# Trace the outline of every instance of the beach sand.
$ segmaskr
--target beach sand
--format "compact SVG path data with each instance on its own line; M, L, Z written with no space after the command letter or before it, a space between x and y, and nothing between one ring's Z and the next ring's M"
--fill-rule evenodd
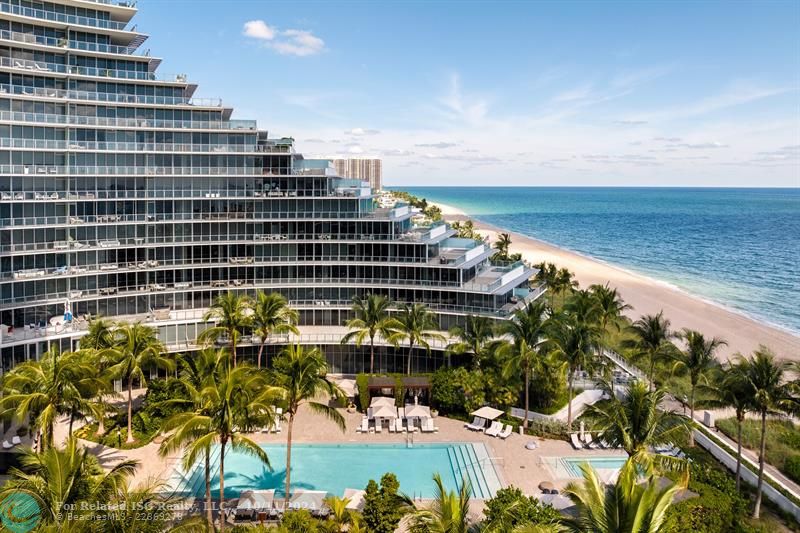
M625 314L634 320L645 314L655 314L662 310L671 323L672 330L687 328L698 330L708 337L716 336L725 340L728 344L720 349L718 356L729 359L735 353L749 354L761 344L768 346L780 357L793 360L800 360L800 337L695 297L663 283L520 234L504 230L474 219L475 228L489 237L490 242L494 242L499 232L511 233L512 241L511 251L521 253L524 259L532 263L549 262L572 271L583 289L593 284L606 284L616 287L627 304L634 306ZM451 206L437 203L446 221L455 221L470 218L462 211Z

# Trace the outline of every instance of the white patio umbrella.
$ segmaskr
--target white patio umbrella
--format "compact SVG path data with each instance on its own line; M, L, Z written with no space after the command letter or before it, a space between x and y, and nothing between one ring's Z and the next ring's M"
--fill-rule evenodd
M393 406L385 405L381 405L372 407L371 412L371 418L389 418L393 419L397 418L397 408Z
M387 406L394 406L395 402L394 398L388 397L376 396L371 399L370 407Z
M489 407L490 406L484 406L471 413L471 415L482 418L488 420L493 420L497 418L503 414L503 411Z
M431 418L430 408L426 406L414 404L415 405L407 404L405 407L405 418Z

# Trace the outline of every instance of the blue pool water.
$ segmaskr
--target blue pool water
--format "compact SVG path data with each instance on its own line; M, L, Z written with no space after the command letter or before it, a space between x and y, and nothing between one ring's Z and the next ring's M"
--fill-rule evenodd
M800 223L800 189L663 188L517 187L413 187L404 189L418 196L457 207L480 220L612 263L669 283L691 293L795 332L800 332Z
M582 477L580 466L587 463L596 470L620 470L628 459L624 457L571 457L569 458L561 458L560 460L568 476L578 478Z
M398 477L401 491L409 495L426 498L434 495L433 475L438 472L449 490L455 490L463 476L470 480L475 498L490 498L500 486L498 475L488 459L488 452L482 443L463 444L415 444L410 449L403 444L293 444L291 489L322 490L341 497L346 488L364 489L371 478L378 482L384 473L391 472ZM245 489L274 489L283 495L285 484L286 447L282 445L264 445L272 466L272 471L251 456L230 451L225 454L225 495L236 496ZM198 465L187 477L176 471L177 482L172 485L180 492L199 497L203 495L204 487L202 465ZM214 457L212 488L219 491L218 457Z

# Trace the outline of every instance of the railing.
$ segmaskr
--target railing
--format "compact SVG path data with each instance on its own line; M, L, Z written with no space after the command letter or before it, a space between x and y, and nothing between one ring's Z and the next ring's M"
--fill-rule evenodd
M48 165L0 165L0 174L62 174L85 175L211 175L225 176L230 175L244 175L259 176L263 175L263 168L233 167L166 167L144 166L70 166Z
M74 100L136 104L177 106L182 105L197 107L222 107L222 100L218 98L189 98L177 96L138 95L119 93L113 93L33 87L21 85L5 84L0 84L0 94L11 94L23 96L30 96L48 98L61 98Z
M144 71L138 71L102 68L37 61L7 57L0 57L0 66L18 69L36 73L56 73L82 76L149 81L187 83L187 76L183 74L167 74Z
M0 11L16 15L64 23L70 25L77 25L124 31L127 23L89 17L70 15L43 10L7 4L8 3L0 3Z
M143 118L116 118L69 115L18 112L12 111L0 111L0 120L5 121L54 124L72 124L77 125L139 128L201 129L222 130L250 130L255 131L257 127L256 121L238 120L218 121L167 120Z
M0 39L11 40L18 42L63 48L67 48L84 51L107 53L123 55L134 55L137 49L136 47L130 47L73 40L69 40L65 38L57 38L29 33L11 31L7 30L0 30Z

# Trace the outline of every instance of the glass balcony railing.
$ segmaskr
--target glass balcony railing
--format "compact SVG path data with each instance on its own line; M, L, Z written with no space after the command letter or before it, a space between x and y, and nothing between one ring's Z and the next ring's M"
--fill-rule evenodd
M0 12L10 13L11 14L62 23L66 25L76 25L123 31L128 23L110 20L63 14L45 10L26 7L4 3L0 3Z
M2 137L0 141L0 148L12 148L42 150L55 150L106 151L121 152L125 151L146 152L166 152L215 153L250 153L254 154L268 152L264 149L276 147L259 146L254 144L203 144L181 143L150 143L128 142L104 142L92 141L23 139Z
M7 57L0 57L0 66L22 70L30 73L43 74L55 73L82 76L134 80L140 80L164 82L187 83L187 74L168 74L127 70L101 68L37 61Z
M141 118L116 118L73 115L64 115L37 113L31 113L11 111L0 111L0 120L33 123L56 124L69 124L93 126L106 126L122 128L148 128L222 130L250 130L255 131L257 127L257 122L253 120L208 121L176 120L168 120Z
M8 40L12 40L16 42L63 48L69 48L75 50L106 53L122 55L134 55L137 49L136 47L131 47L100 43L94 43L82 41L51 37L29 33L6 30L0 30L0 39Z
M25 174L48 175L53 174L90 175L217 175L221 176L232 175L262 175L264 169L253 167L184 167L130 166L72 166L50 165L0 165L0 174Z
M157 105L185 105L203 107L222 107L222 99L214 98L194 98L129 94L97 92L77 90L66 90L62 89L33 87L20 85L0 84L0 94L10 94L51 98L60 98L87 101L142 104Z

